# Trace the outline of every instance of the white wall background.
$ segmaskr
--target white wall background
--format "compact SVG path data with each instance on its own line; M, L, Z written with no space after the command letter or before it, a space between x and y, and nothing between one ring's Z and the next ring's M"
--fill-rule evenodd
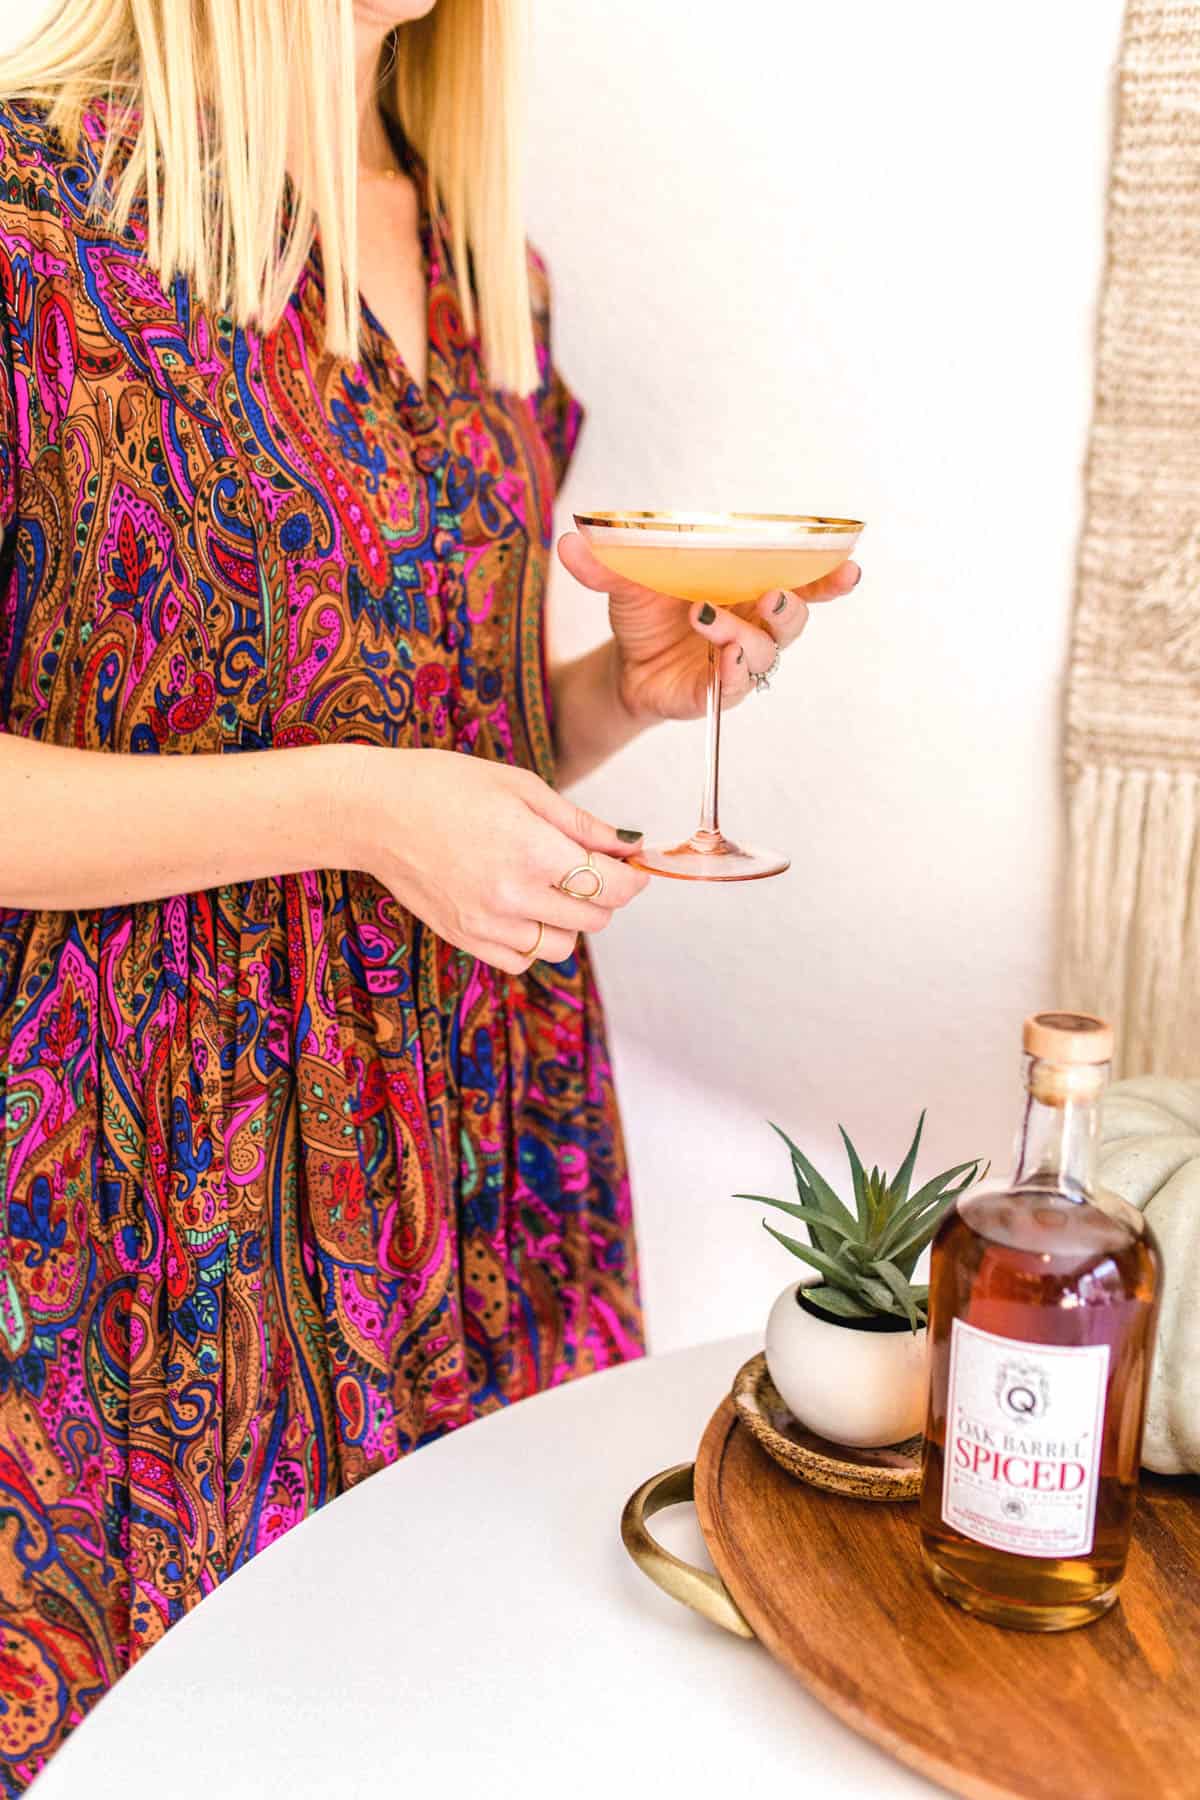
M562 508L673 505L824 511L865 517L864 582L850 599L818 615L771 691L731 716L724 743L725 815L740 831L794 852L789 876L729 890L656 883L599 948L636 1186L650 1332L656 1350L756 1326L793 1268L733 1190L784 1191L788 1172L763 1119L777 1118L832 1171L839 1118L868 1159L894 1165L921 1106L931 1107L927 1169L977 1153L1007 1160L1020 1017L1057 999L1051 974L1059 842L1058 727L1087 425L1110 109L1123 0L1016 0L992 9L934 0L534 0L531 226L556 275L558 358L591 412ZM697 799L702 727L668 727L640 742L580 790L595 810L655 833L688 825ZM553 639L563 654L593 643L606 629L601 604L561 576L555 592ZM0 0L0 44L25 29L27 6Z
M793 1267L732 1190L783 1191L789 1172L762 1120L779 1119L832 1170L839 1118L868 1158L895 1165L920 1106L930 1106L928 1172L978 1152L1008 1161L1022 1014L1058 1000L1051 972L1059 845L1058 730L1088 418L1114 68L1122 0L1018 0L990 9L951 0L536 0L531 226L556 275L559 360L591 412L562 508L675 505L823 511L864 517L863 582L851 598L818 614L772 690L729 717L723 744L727 825L795 854L787 877L727 890L657 883L599 947L636 1183L650 1327L655 1349L757 1324ZM656 833L691 824L703 728L674 726L643 740L579 790L598 812ZM561 575L554 634L563 651L593 642L605 628L598 602Z

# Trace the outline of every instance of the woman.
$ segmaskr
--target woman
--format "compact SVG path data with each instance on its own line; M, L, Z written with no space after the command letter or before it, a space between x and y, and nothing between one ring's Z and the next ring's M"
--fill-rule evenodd
M702 712L706 639L721 644L730 701L804 628L805 599L775 594L750 619L684 607L609 577L574 536L560 546L570 572L609 598L613 635L603 648L546 675L541 613L554 495L573 450L581 414L550 360L546 280L525 249L514 190L514 48L508 0L282 0L61 0L49 23L0 70L2 340L0 639L0 1189L6 1208L0 1302L0 1763L13 1794L122 1668L217 1582L325 1499L412 1448L524 1394L637 1354L642 1344L628 1185L600 1012L584 942L643 889L625 858L639 835L586 814L557 792L656 720ZM807 598L844 592L853 569Z

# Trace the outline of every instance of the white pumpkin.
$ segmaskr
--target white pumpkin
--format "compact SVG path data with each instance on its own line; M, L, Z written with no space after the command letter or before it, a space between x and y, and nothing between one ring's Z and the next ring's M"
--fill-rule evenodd
M1200 1472L1200 1081L1148 1076L1119 1082L1109 1090L1102 1107L1099 1183L1143 1211L1155 1233L1163 1258L1163 1289L1142 1456L1143 1466L1163 1474Z

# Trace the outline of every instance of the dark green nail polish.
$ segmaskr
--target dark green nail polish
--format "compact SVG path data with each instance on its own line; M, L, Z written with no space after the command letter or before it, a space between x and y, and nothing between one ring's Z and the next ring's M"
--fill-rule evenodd
M640 841L644 834L640 831L624 828L617 828L617 836L622 842L629 843Z
M711 604L705 603L699 615L699 622L704 625L709 625L715 620L716 612L714 608Z
M772 610L776 615L783 611L787 603L787 594L781 593Z

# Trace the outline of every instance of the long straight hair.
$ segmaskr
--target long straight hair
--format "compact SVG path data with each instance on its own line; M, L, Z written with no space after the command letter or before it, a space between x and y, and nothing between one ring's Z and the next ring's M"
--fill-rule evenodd
M266 330L277 321L297 283L315 233L319 236L324 276L326 347L336 355L358 358L360 322L357 241L358 108L355 89L353 0L60 0L49 20L0 63L0 96L39 101L69 150L77 149L85 111L99 101L106 126L94 207L116 230L124 229L135 203L145 202L147 258L165 284L180 272L204 304ZM521 198L521 0L440 0L431 12L390 32L380 61L380 99L423 159L448 224L467 328L481 337L492 382L524 394L537 385ZM284 199L290 173L294 201L289 219Z

